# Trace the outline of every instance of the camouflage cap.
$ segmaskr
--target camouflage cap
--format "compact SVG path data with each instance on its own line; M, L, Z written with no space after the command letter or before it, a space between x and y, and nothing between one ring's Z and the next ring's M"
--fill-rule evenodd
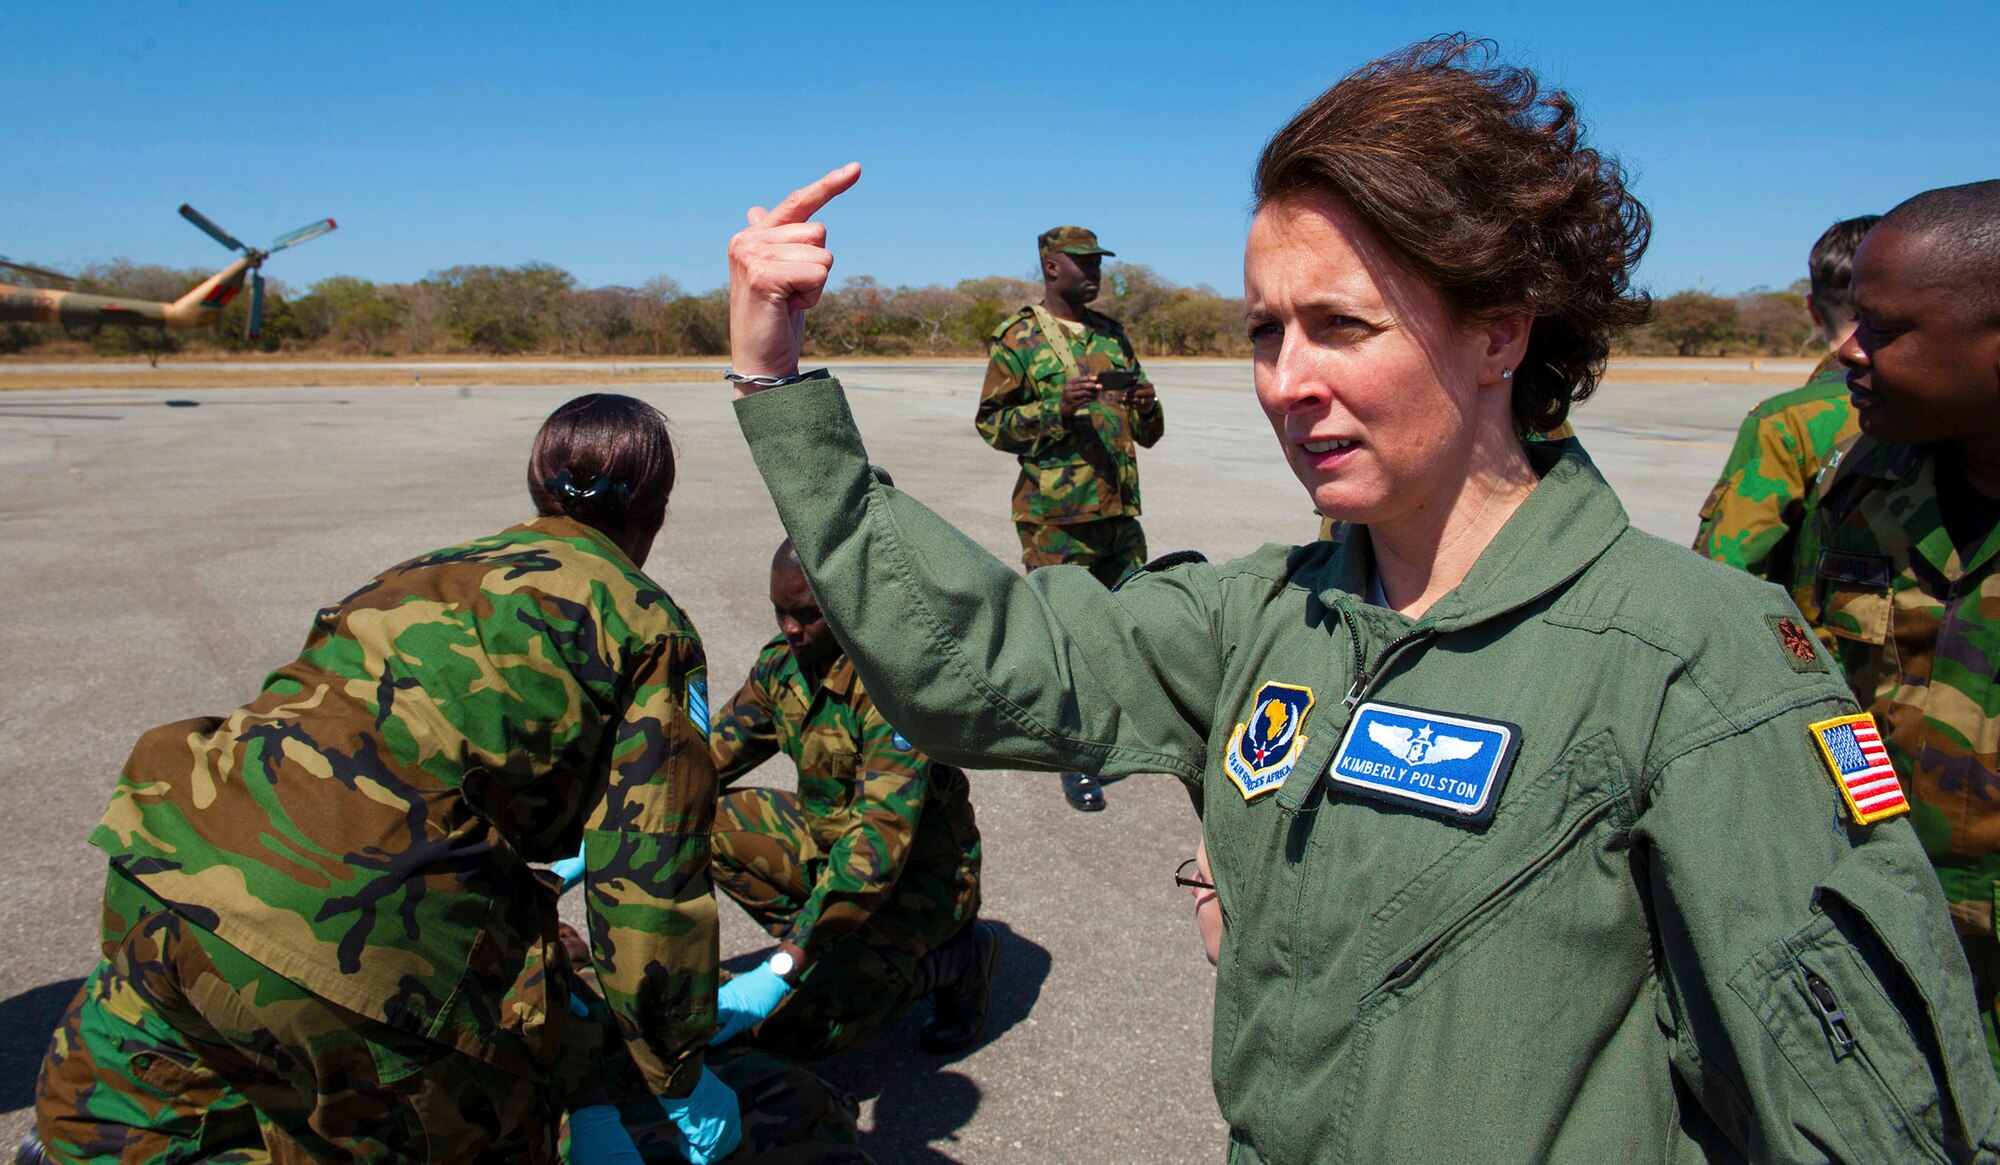
M1038 252L1043 257L1059 252L1075 255L1096 255L1111 256L1115 253L1100 246L1096 235L1091 231L1080 226L1067 225L1057 227L1045 232L1038 237Z

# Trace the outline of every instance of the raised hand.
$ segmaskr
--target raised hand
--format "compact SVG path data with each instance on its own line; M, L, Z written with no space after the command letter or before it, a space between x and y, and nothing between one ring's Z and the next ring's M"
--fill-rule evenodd
M825 288L833 261L824 224L808 221L831 200L854 185L860 175L859 163L850 163L793 192L771 210L753 206L747 213L747 225L729 243L731 364L735 371L749 375L788 376L797 373L805 310L817 303ZM739 393L755 390L753 386L738 384Z

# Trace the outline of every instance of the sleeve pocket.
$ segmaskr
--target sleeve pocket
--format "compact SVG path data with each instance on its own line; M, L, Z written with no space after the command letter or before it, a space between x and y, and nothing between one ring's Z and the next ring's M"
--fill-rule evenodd
M1731 981L1732 990L1763 1024L1773 1046L1819 1101L1823 1115L1788 1114L1802 1131L1830 1121L1831 1142L1887 1160L1906 1159L1911 1147L1922 1144L1939 1159L1961 1159L2000 1103L2000 1092L1978 1027L1958 944L1934 904L1936 895L1866 854L1865 848L1849 854L1816 891L1814 919L1791 938L1755 957Z

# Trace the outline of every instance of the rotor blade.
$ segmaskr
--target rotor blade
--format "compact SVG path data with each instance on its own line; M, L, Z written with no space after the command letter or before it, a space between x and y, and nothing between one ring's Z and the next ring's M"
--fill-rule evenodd
M277 237L269 247L267 253L275 253L285 248L305 242L336 229L337 225L334 220L329 218L317 221Z
M251 271L251 298L246 338L254 341L260 336L263 319L264 279L260 271Z
M180 215L225 246L235 251L247 251L248 247L186 203L179 208Z
M0 256L0 267L15 270L35 278L59 281L65 283L73 283L75 278L43 268L11 261Z

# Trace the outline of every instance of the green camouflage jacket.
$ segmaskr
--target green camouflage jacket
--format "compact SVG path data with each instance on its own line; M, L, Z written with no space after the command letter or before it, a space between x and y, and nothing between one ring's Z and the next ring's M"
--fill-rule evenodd
M1992 530L1971 556L1960 556L1942 525L1936 490L1935 459L1930 449L1878 442L1863 435L1837 453L1820 488L1814 531L1821 549L1807 579L1821 608L1819 621L1856 697L1882 727L1888 752L1913 802L1912 820L1953 902L1994 902L2000 886L2000 633L2000 529Z
M1844 367L1829 354L1803 386L1763 401L1746 416L1720 478L1700 510L1701 524L1694 546L1698 553L1794 589L1794 599L1809 618L1813 615L1810 578L1798 578L1810 568L1799 542L1811 526L1814 480L1830 452L1860 431L1846 388Z
M962 898L975 893L980 841L963 773L922 756L884 719L844 655L832 664L817 691L810 691L786 641L778 635L765 646L745 683L728 707L716 710L710 748L720 783L728 784L781 750L796 764L800 796L824 866L807 903L793 921L790 940L812 954L816 946L856 930L891 899L906 870L937 870Z
M989 340L990 358L976 415L978 433L994 448L1017 455L1023 469L1012 500L1012 516L1016 522L1068 524L1141 514L1135 444L1151 448L1163 434L1163 407L1156 401L1151 414L1138 414L1125 402L1123 393L1104 395L1064 419L1058 408L1067 377L1063 365L1036 323L1031 308L1024 308L996 329ZM1135 351L1119 323L1086 308L1083 334L1066 338L1080 368L1090 373L1126 369L1141 371Z
M657 1093L681 1096L693 1086L713 1024L718 940L707 847L717 790L706 744L705 666L701 642L685 614L598 531L563 518L545 518L395 566L319 616L298 659L269 674L258 697L230 716L167 724L140 737L92 841L175 910L331 1002L520 1072L541 1075L552 1065L567 1017L554 894L530 866L586 850L589 927L596 966L625 1038Z

